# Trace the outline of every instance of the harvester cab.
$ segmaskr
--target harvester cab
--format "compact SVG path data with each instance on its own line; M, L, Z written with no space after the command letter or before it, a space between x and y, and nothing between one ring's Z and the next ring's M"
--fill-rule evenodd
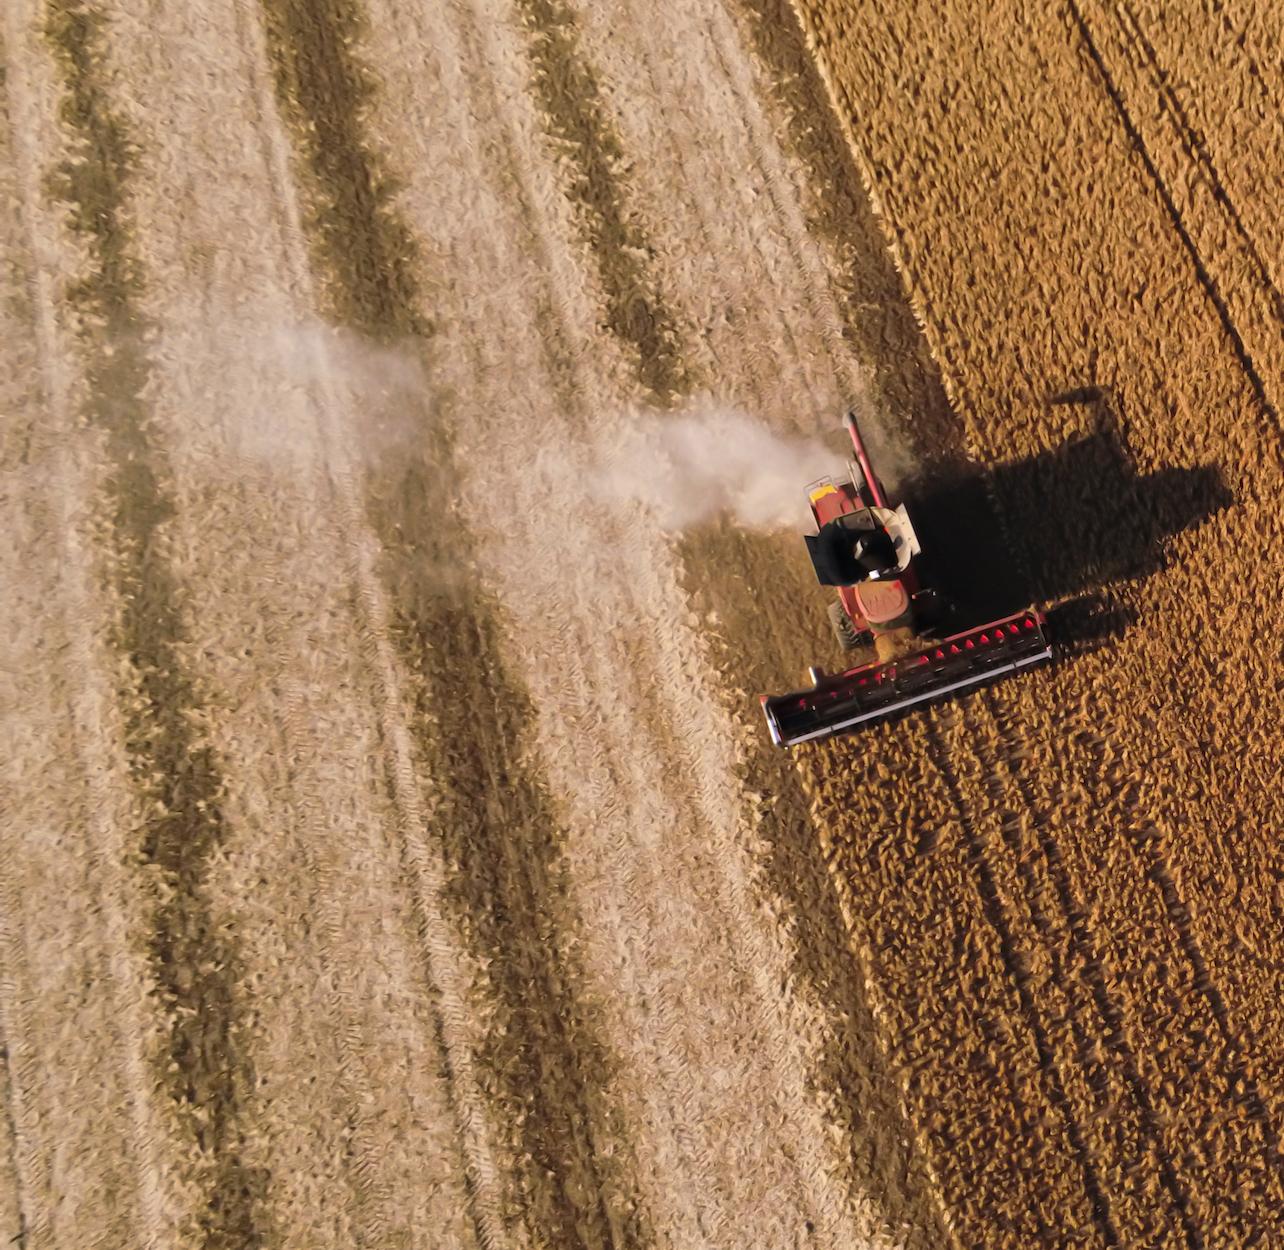
M891 508L871 465L853 412L843 418L855 452L848 481L829 477L811 483L806 490L818 533L804 537L819 584L837 589L837 601L830 604L830 619L838 644L845 651L873 648L872 660L834 675L817 666L809 669L812 689L761 699L772 741L784 746L824 737L885 718L905 708L984 682L1051 657L1044 616L1033 608L947 637L936 637L940 620L940 596L934 587L921 585L917 565L921 547L904 504Z
M804 536L818 580L823 586L852 586L864 581L884 579L904 573L913 557L918 551L917 539L903 508L894 513L887 510L864 507L818 524L818 534Z

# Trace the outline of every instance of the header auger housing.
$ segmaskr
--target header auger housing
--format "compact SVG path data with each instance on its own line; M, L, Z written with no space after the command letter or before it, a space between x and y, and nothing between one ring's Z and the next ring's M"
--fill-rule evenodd
M834 675L816 667L810 668L811 689L775 696L762 696L762 706L773 741L782 747L821 738L885 718L909 707L976 685L1051 657L1044 616L1034 608L939 638L944 606L936 589L920 583L917 565L921 549L904 504L892 509L874 472L852 412L843 417L855 451L848 479L821 478L806 489L818 532L804 538L819 582L837 589L837 601L830 605L830 618L839 646L846 651L872 647L874 657Z

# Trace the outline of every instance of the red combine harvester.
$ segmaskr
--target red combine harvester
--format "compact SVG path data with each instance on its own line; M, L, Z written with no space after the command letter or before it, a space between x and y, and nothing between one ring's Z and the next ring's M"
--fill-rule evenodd
M819 583L837 588L838 599L830 605L830 621L839 644L845 651L872 646L876 659L833 675L812 666L810 689L761 699L772 740L781 747L823 738L1051 658L1045 618L1034 608L958 633L937 637L943 612L938 590L921 586L916 565L921 548L904 505L890 508L872 468L852 412L843 417L855 451L848 480L821 478L807 488L818 532L805 538Z

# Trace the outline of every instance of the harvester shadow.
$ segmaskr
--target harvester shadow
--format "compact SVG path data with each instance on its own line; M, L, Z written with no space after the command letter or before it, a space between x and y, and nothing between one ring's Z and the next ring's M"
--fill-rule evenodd
M1048 452L985 471L944 468L905 490L923 549L926 576L955 604L960 623L968 624L1014 612L1032 602L1060 604L1061 640L1090 646L1120 635L1130 622L1127 611L1100 592L1115 582L1148 577L1166 567L1165 539L1212 518L1233 501L1217 466L1173 467L1142 475L1136 472L1108 410L1101 405L1096 430ZM1085 390L1078 402L1099 402L1095 391Z
M1136 611L1130 607L1114 601L1107 595L1095 592L1081 595L1056 605L1047 612L1051 635L1057 640L1058 654L1064 658L1072 659L1089 653L1120 639L1136 619Z

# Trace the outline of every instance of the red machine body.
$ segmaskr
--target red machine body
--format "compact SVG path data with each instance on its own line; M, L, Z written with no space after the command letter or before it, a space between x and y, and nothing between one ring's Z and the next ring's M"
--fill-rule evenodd
M853 413L843 418L855 451L848 479L822 478L808 486L809 501L818 532L806 539L820 583L835 587L838 601L831 603L830 618L839 646L846 651L872 647L876 657L835 675L816 667L809 669L812 689L761 699L772 740L782 747L820 738L884 718L904 709L1050 658L1045 617L1034 608L945 637L933 638L941 616L938 592L921 584L916 563L921 549L904 504L892 509L871 465Z

